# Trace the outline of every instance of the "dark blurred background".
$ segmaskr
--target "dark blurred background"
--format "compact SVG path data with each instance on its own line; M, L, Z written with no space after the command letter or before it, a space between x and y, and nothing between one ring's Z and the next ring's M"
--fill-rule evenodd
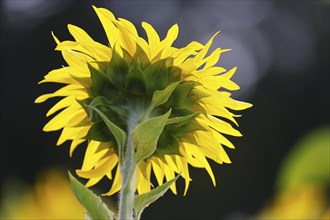
M145 36L140 22L146 21L152 24L162 38L174 23L178 23L180 28L179 36L174 45L181 48L194 40L204 43L217 31L222 31L215 41L214 47L229 48L233 50L223 54L218 64L227 68L239 66L234 79L242 89L233 93L233 97L255 104L253 108L242 112L243 117L238 119L243 138L229 138L236 145L236 150L226 150L234 163L227 165L220 165L210 162L217 180L217 188L212 187L212 183L205 170L190 168L192 180L187 196L183 197L183 181L179 179L178 196L169 193L147 209L143 216L144 219L193 219L220 219L253 215L267 202L274 192L276 178L281 162L292 146L304 135L315 128L329 124L329 1L151 1L133 1L15 0L1 0L1 102L1 185L15 178L28 184L33 184L38 173L51 167L58 166L72 170L80 168L86 146L79 147L70 159L68 142L59 148L55 144L60 132L43 133L42 128L48 119L44 116L48 109L59 100L54 99L42 104L34 104L34 100L41 94L54 91L60 86L50 84L36 85L48 71L66 65L59 52L54 51L55 43L51 35L52 30L60 40L72 39L67 30L67 24L71 23L83 28L96 40L106 44L106 38L100 23L91 5L108 8L118 17L123 17L133 22L142 36Z

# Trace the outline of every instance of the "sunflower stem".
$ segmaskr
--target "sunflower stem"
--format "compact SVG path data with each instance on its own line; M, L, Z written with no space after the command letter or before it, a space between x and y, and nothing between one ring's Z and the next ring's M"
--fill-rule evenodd
M120 192L119 211L119 220L133 220L134 218L133 204L134 200L135 184L136 174L136 170L135 168L133 172L130 172L130 174L125 184L123 180L123 185Z
M133 205L135 193L136 174L137 164L133 161L133 156L132 133L138 122L138 118L133 110L129 115L127 120L128 126L128 131L125 157L121 165L122 182L122 186L120 191L119 206L119 220L134 220L134 214Z

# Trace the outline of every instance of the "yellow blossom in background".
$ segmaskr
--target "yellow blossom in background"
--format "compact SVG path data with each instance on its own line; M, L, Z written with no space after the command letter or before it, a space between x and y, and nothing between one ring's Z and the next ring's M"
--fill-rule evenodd
M271 201L256 217L256 219L264 220L265 219L281 219L285 220L290 219L330 219L329 189L330 185L330 166L329 162L330 140L330 130L329 126L325 126L313 130L306 135L302 137L300 141L294 146L286 157L281 166L277 181L277 193Z
M108 45L103 45L95 41L82 29L70 24L68 28L74 40L61 41L53 35L57 45L56 50L60 51L68 65L48 73L40 83L52 82L65 84L62 88L53 93L42 95L34 102L40 103L54 97L64 97L48 111L47 116L57 113L44 127L43 131L53 131L63 129L56 145L71 140L70 157L79 144L89 141L81 169L77 170L77 176L88 179L87 186L92 186L105 177L113 181L111 189L103 195L111 195L121 190L121 175L118 160L118 147L116 135L110 132L100 114L106 116L113 125L125 131L129 131L128 120L137 124L146 119L169 114L166 124L159 138L155 152L139 163L136 176L136 188L139 194L150 191L152 186L150 178L153 171L159 185L172 179L179 172L185 180L185 194L191 181L188 164L194 167L206 169L215 186L215 178L207 159L220 163L231 163L224 147L235 148L225 135L241 136L240 132L233 128L231 123L238 125L235 119L236 115L229 110L242 110L252 106L250 104L234 100L229 91L238 90L239 86L230 80L237 68L229 70L216 66L221 54L228 50L219 48L209 51L216 34L204 45L195 41L182 48L177 48L172 45L178 36L179 28L177 23L170 28L165 38L161 40L157 33L150 24L143 22L142 26L147 35L148 41L139 36L135 27L131 22L122 18L116 18L108 9L93 7L102 24L108 40ZM101 113L96 114L89 106L97 107ZM174 183L170 189L176 194L176 187Z
M18 198L10 198L16 193L12 190L17 190L17 188L9 189L13 191L5 192L8 195L4 197L2 202L1 219L38 219L42 220L49 219L85 219L85 211L73 194L70 184L65 175L59 171L55 170L52 170L39 177L34 187L24 193L20 194Z
M329 205L326 197L327 193L326 189L322 187L313 185L305 186L285 191L279 194L272 200L271 204L267 207L258 215L257 219L263 220L266 219L281 219L285 220L290 219L329 219L329 210L327 210Z

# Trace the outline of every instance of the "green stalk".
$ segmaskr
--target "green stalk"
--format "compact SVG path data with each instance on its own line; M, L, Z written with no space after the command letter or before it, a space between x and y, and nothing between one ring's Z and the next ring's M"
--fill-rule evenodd
M134 218L133 204L134 200L135 185L136 173L136 168L129 177L126 182L126 184L124 183L124 179L122 183L123 185L120 192L119 211L119 220L133 220Z
M121 165L120 163L122 178L122 186L120 191L119 204L119 220L134 220L134 214L133 205L135 193L136 174L137 164L133 161L133 156L132 133L138 122L135 112L131 112L128 117L128 131L125 158Z

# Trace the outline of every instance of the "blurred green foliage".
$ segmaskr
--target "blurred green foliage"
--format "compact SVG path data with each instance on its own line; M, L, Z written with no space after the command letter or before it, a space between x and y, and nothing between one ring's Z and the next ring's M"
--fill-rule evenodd
M329 129L329 125L315 130L308 134L300 140L288 155L285 159L280 169L277 183L277 187L281 190L285 190L294 188L298 187L302 185L322 185L329 186L330 179L329 156L330 158L329 145L330 136Z

